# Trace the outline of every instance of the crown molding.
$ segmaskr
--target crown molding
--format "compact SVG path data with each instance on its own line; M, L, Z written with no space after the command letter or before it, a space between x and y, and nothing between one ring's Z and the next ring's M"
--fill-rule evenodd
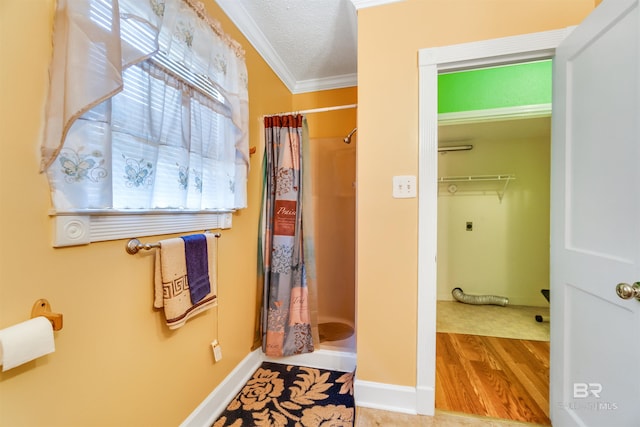
M351 0L351 1L357 10L364 8L371 7L397 2L403 1L405 0Z
M287 88L293 94L357 86L357 74L351 74L335 76L319 79L297 81L282 59L277 53L257 24L246 10L241 3L236 0L215 0L218 5L228 17L247 39ZM359 7L366 7L404 0L351 0L352 2L365 5Z
M320 79L304 80L297 82L292 93L295 94L318 91L351 87L357 86L357 74L345 74L347 75L334 76Z
M288 68L282 60L259 27L246 10L241 3L235 0L216 0L216 2L222 9L229 18L243 34L290 91L293 93L296 85L296 80Z

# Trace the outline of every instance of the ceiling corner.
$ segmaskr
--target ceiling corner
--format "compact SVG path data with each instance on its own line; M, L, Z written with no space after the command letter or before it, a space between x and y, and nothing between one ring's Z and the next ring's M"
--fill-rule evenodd
M239 1L235 0L215 0L220 7L263 58L290 91L293 93L296 85L296 80L282 59L260 29L260 28L245 9Z

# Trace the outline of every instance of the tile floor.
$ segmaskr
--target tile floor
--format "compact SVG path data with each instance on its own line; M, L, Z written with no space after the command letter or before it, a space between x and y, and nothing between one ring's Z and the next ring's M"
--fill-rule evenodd
M549 341L550 329L550 322L537 322L534 317L539 314L549 319L549 307L512 306L508 305L504 307L495 305L476 305L466 304L455 301L437 301L437 318L436 331L441 332L457 333L543 341Z

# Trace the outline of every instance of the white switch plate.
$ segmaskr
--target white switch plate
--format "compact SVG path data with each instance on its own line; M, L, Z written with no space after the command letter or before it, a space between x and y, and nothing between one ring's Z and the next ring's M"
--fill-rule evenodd
M221 361L222 357L222 352L220 344L215 339L211 344L215 362Z
M393 198L415 198L417 195L417 183L416 176L408 175L402 176L393 176Z

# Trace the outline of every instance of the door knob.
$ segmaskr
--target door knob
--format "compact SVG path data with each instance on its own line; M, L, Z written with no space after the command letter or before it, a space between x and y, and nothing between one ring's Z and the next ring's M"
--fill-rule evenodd
M634 285L630 285L626 283L619 283L616 287L616 292L619 297L623 299L629 299L634 298L640 301L640 282L636 282L632 284Z

